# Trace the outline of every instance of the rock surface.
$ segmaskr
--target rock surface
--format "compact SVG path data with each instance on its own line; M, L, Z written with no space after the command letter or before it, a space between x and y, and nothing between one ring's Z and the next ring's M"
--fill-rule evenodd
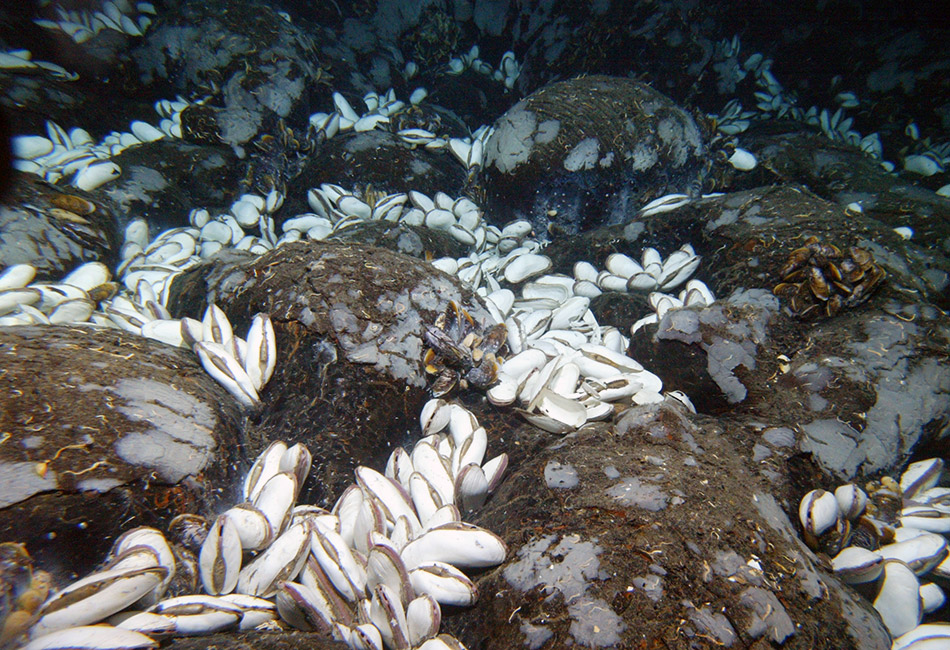
M594 425L559 439L522 427L505 435L499 449L513 454L513 471L486 507L474 521L499 533L512 550L504 565L481 576L478 587L484 595L478 610L464 611L442 623L472 648L546 647L633 647L645 641L658 647L768 647L830 649L856 648L887 649L890 638L868 606L820 568L820 562L802 543L770 481L758 474L739 441L745 435L740 427L689 414L669 400L661 404L630 408L612 426Z
M427 398L427 380L422 363L425 346L421 333L454 299L484 326L490 317L469 289L424 262L380 248L355 244L310 242L288 244L249 263L222 267L209 277L204 269L196 269L178 281L179 300L171 308L185 314L202 313L206 302L215 302L227 312L236 331L244 332L255 312L269 313L277 333L279 363L274 377L263 392L261 414L251 423L249 452L252 456L274 439L305 443L314 453L315 463L300 498L306 502L329 507L349 483L357 463L380 468L394 445L402 444L417 425L419 409Z
M628 80L599 76L592 76L551 84L519 101L494 123L494 131L486 143L483 181L487 189L491 221L499 226L512 219L529 219L540 234L553 225L569 235L603 225L623 223L633 208L670 192L692 193L700 184L706 152L703 133L688 113L653 88Z
M30 175L15 172L11 190L0 205L0 258L4 267L23 263L33 265L37 270L37 280L58 280L84 261L100 261L110 266L116 261L118 248L117 215L106 202L94 199L93 195L74 188L57 188Z
M901 155L940 141L946 130L944 34L924 22L940 23L939 6L866 5L866 29L841 31L833 2L802 16L793 4L757 3L741 18L730 3L510 2L286 4L287 18L266 3L170 1L142 38L105 30L81 47L62 35L33 53L80 73L72 82L35 70L0 69L0 105L12 110L13 133L43 133L45 119L87 128L96 140L138 118L158 123L150 104L181 92L194 102L181 116L184 139L122 154L123 176L89 195L112 196L122 208L110 224L60 228L36 182L17 200L12 223L40 202L40 225L57 250L44 273L56 280L82 260L116 255L115 224L127 207L162 225L182 225L191 206L223 211L236 193L287 189L280 219L306 211L307 188L324 181L381 189L467 191L496 223L530 215L560 273L582 259L601 265L608 254L655 246L664 255L689 241L704 258L698 274L720 297L712 308L670 314L634 340L634 354L651 370L690 395L702 414L689 415L673 404L639 408L561 439L538 431L472 392L458 395L489 430L489 456L507 450L512 460L508 477L475 522L501 533L511 551L504 565L479 576L480 600L472 610L445 613L443 627L471 647L886 648L890 643L873 609L836 581L799 541L795 504L808 489L895 472L913 455L947 455L950 380L946 369L950 300L950 201L930 191L950 182L946 169L925 178L901 170ZM259 410L240 414L232 398L204 375L191 353L114 332L19 330L0 334L2 399L0 459L19 464L0 492L19 501L0 510L0 540L26 541L40 568L55 571L58 585L98 563L115 533L186 510L211 512L218 497L230 504L247 459L272 437L309 441L317 463L305 500L332 503L357 462L379 467L391 448L418 437L418 407L425 396L419 330L453 298L484 319L473 295L422 262L353 244L300 244L258 259L233 252L178 281L175 313L197 317L210 299L223 305L241 334L255 311L272 311L278 336L278 369ZM840 89L859 88L860 106L844 111L863 135L879 129L885 159L896 162L897 176L883 173L879 160L774 113L735 138L703 134L682 165L651 167L635 179L618 171L617 161L633 151L617 107L659 127L641 100L664 92L682 132L704 134L728 99L755 107L761 78L744 65L756 51L771 62L788 98L834 113ZM509 110L488 150L490 167L476 178L444 152L413 151L382 131L325 141L307 129L309 112L334 110L330 92L339 91L360 112L363 94L392 87L403 101L418 86L426 87L449 136L464 136ZM888 276L868 301L829 319L798 321L771 291L790 252L812 234L840 246L865 246ZM211 410L223 433L199 451L219 459L196 475L128 464L102 426L119 418L139 438L180 418L162 398L170 390ZM173 648L333 646L315 634L226 634L165 642ZM497 168L502 153L522 155L528 130L538 146L552 115L561 125L539 173L509 184ZM445 62L475 43L490 68L511 48L522 69L511 90L474 68L447 75ZM385 226L342 233L423 259L441 249L437 241ZM625 329L646 311L642 296L610 296L591 302L600 322ZM697 194L714 189L728 193L645 219L633 219L643 202L671 191ZM0 14L0 41L15 48L24 34L43 44L24 2ZM577 88L599 84L598 77L553 84L578 75L612 74L629 92L605 107ZM118 415L121 389L146 376L147 396L129 401L147 416ZM724 162L737 145L757 155L757 169L741 173ZM438 115L412 113L396 122L427 127ZM22 252L4 236L0 265ZM609 223L625 223L567 239L559 235ZM525 131L527 107L543 117ZM908 242L891 230L898 225L914 230ZM815 70L805 60L832 61L835 67ZM642 142L664 145L651 130ZM75 395L82 384L104 387ZM856 201L864 212L840 209Z
M0 431L4 431L0 454L0 538L29 543L29 553L61 582L89 571L103 559L115 536L129 528L129 522L162 527L175 515L185 512L211 513L220 501L234 501L232 474L244 461L240 412L229 396L205 373L191 353L126 333L65 326L25 326L0 329Z

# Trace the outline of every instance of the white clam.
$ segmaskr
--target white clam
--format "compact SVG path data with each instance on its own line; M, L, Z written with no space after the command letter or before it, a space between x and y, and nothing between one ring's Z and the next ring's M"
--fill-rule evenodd
M158 643L142 633L109 626L93 625L95 626L77 626L43 635L37 636L21 647L21 650L131 650L143 648L156 648Z
M881 586L873 605L880 615L892 637L897 637L910 631L920 623L922 615L922 609L919 592L919 584L914 572L902 562L897 560L885 561Z
M73 179L72 184L80 189L87 191L91 191L112 180L119 177L121 170L115 163L109 162L104 162L90 165L78 171Z
M504 269L504 276L506 281L512 284L517 284L537 275L544 273L551 268L552 264L551 260L546 256L537 254L528 253L518 256L507 264Z
M235 588L241 566L242 546L237 526L232 518L222 515L217 518L209 531L199 554L199 571L202 583L207 593L217 595L231 592Z
M802 527L808 534L818 537L837 523L839 512L837 502L833 494L823 490L814 490L804 495L799 508L799 516Z
M503 561L507 553L506 545L496 534L473 525L459 522L444 525L430 530L409 543L402 551L401 556L406 567L410 571L425 563L434 561L445 562L458 567L474 568L492 566Z

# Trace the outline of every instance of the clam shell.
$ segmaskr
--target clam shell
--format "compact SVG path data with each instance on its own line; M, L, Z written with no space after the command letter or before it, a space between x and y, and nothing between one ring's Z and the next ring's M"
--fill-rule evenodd
M411 647L417 647L422 643L438 634L441 622L441 610L438 602L430 596L424 594L410 602L406 608L406 615L408 638Z
M142 633L109 626L96 625L92 626L79 626L34 637L29 643L22 646L21 650L60 650L64 649L79 650L132 650L142 648L156 648L158 643Z
M23 289L11 289L0 292L0 315L6 314L16 310L21 305L30 305L39 302L42 295L40 291L32 288L27 288Z
M82 289L87 292L91 291L92 289L109 281L111 277L111 273L108 267L100 262L87 262L74 270L65 277L61 282Z
M837 523L839 512L837 502L833 494L823 490L813 490L805 495L800 503L799 512L800 521L806 532L817 537L824 533Z
M517 284L532 277L542 274L551 268L552 264L551 260L547 256L530 253L519 255L504 267L504 276L506 281L512 284Z
M409 488L409 479L414 470L413 469L411 458L404 448L398 446L391 454L388 460L384 473L386 477L398 482L407 492Z
M919 584L914 572L899 560L889 560L885 562L880 590L873 602L873 606L878 612L892 637L903 635L919 625L922 615L922 609L919 592Z
M279 582L292 579L299 573L307 558L310 547L310 537L312 529L308 522L304 521L291 526L264 551L240 571L236 588L239 593L267 598L276 593Z
M365 493L378 499L386 517L389 521L394 522L401 516L407 517L415 532L422 528L418 521L409 496L399 483L369 468L360 466L355 471L358 484Z
M151 567L122 569L116 568L97 572L75 582L51 597L40 609L38 620L31 629L31 635L35 637L65 628L82 626L100 621L134 603L158 586L169 575L165 567L151 566ZM85 596L76 598L81 594Z
M837 501L841 515L848 519L855 519L863 513L867 502L867 495L861 488L853 484L848 484L837 487L835 491L835 497Z
M409 578L413 588L417 593L429 595L442 605L466 607L472 605L477 599L478 592L474 583L462 572L450 564L443 562L426 562L409 572Z
M627 279L638 273L643 272L643 267L638 263L627 255L620 253L613 253L607 257L605 264L606 268L611 274ZM580 279L592 279L589 277L580 278L577 274L577 265L575 265L575 275ZM585 276L589 276L589 269L582 267Z
M231 520L240 540L241 549L254 551L267 547L273 540L275 536L274 530L264 513L249 503L245 503L234 506L221 515Z
M333 619L331 615L329 605L317 589L298 583L287 581L280 584L276 597L276 606L281 618L295 628L306 631L318 631L328 634L333 628Z
M117 164L110 162L92 164L78 171L72 180L72 184L82 190L90 191L116 178L121 174L121 170Z
M410 581L408 573L398 553L394 548L383 545L375 545L370 548L367 558L366 572L367 576L366 581L367 590L373 590L378 584L385 584L398 596L401 603L405 606L415 597L415 592Z
M917 494L935 486L939 481L943 473L944 463L941 458L933 458L911 463L903 473L900 480L900 486L905 499L913 499Z
M36 274L36 270L31 264L15 264L4 269L0 276L0 291L4 291L14 289L21 289L27 286L34 278Z
M212 595L217 595L231 592L236 586L242 558L242 544L235 521L227 515L221 515L215 521L202 545L198 560L201 580L206 592Z
M333 585L347 601L352 602L365 597L366 570L356 559L344 539L338 534L328 531L315 530L311 542L311 552Z
M493 566L504 561L507 549L503 541L494 533L470 524L456 522L434 528L408 543L400 554L406 568L410 571L425 563L434 561L445 562L459 567L474 568Z
M946 539L940 535L930 533L916 536L912 539L882 546L879 550L881 556L887 560L892 559L901 560L919 576L927 573L934 567L942 562L948 555L948 545Z
M443 504L450 504L455 502L454 481L448 468L436 449L430 444L420 442L415 445L411 454L412 463L415 470L424 476L427 480L438 493Z
M277 619L276 604L268 600L244 594L232 594L219 597L224 601L241 609L242 614L239 626L241 630L251 630L266 622Z
M290 472L278 472L265 483L253 501L253 505L265 516L275 534L280 534L289 523L298 488L296 476Z
M835 573L842 581L848 584L859 584L874 581L881 575L884 567L884 560L880 553L859 547L850 546L845 548L832 559L832 566Z
M894 639L891 650L943 650L950 642L950 623L925 623Z
M345 625L352 625L356 623L356 617L351 605L344 600L336 590L327 576L315 558L311 556L307 560L299 577L299 582L313 590L314 594L318 598L310 604L320 610L320 615L332 622Z
M147 611L165 615L175 621L177 635L183 636L192 635L203 635L237 626L243 614L240 608L221 598L204 595L187 595L167 599L152 607Z
M379 631L386 646L398 650L408 650L410 646L408 639L408 628L404 609L398 598L397 594L385 584L379 584L373 590L371 604L369 610L369 618Z

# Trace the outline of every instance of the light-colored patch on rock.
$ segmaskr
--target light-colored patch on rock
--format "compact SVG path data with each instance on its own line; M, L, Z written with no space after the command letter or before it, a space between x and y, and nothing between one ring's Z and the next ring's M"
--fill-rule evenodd
M627 156L630 160L631 168L635 171L645 171L656 165L659 160L658 152L655 147L655 143L651 140L639 142Z
M0 508L4 508L42 492L53 490L57 489L57 476L55 472L49 471L42 476L37 472L37 463L28 461L21 462L0 462Z
M155 470L164 481L174 484L189 476L197 475L212 458L215 442L212 433L217 422L211 407L185 392L163 383L144 378L120 379L108 390L122 400L116 410L133 422L146 422L151 427L144 431L128 433L116 441L114 448L118 456L130 464L143 466Z
M592 169L596 166L599 154L599 142L594 138L589 137L583 139L573 146L568 154L563 161L563 165L566 170L573 172Z
M604 599L590 597L587 593L593 580L604 580L609 576L601 570L598 556L602 549L593 542L584 541L577 535L564 536L555 546L556 535L549 535L524 545L518 553L520 559L506 567L503 572L504 577L513 587L526 591L542 585L549 594L548 600L553 599L557 594L561 594L571 619L570 632L575 642L584 647L613 647L621 641L620 635L627 626ZM539 638L536 625L531 637L526 631L527 644Z
M786 639L795 633L795 626L784 607L773 592L757 587L749 587L740 595L740 603L751 610L751 617L746 628L746 633L753 638L759 638L766 634L771 641L781 645Z
M639 507L654 512L664 509L667 505L668 496L661 491L656 485L642 481L636 477L626 477L621 482L607 490L607 495L615 499L623 505Z
M577 470L571 464L563 464L557 461L551 460L546 465L544 471L544 476L547 487L561 489L568 489L576 487L579 482Z
M494 165L501 173L507 173L528 160L534 143L534 135L536 130L537 120L535 113L525 110L523 102L519 102L502 117L496 125L495 130L488 141L485 156L485 165Z

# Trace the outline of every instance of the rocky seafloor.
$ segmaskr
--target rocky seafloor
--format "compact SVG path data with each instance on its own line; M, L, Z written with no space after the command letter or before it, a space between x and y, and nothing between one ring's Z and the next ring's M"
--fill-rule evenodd
M867 596L835 577L827 550L805 544L797 508L806 492L852 482L868 488L880 520L895 524L900 506L878 489L915 459L950 458L950 197L950 97L946 27L925 8L912 20L896 4L818 3L799 9L755 2L746 7L671 1L649 3L443 2L278 3L223 2L107 3L136 21L137 36L103 24L85 40L34 19L78 23L98 9L61 2L0 8L0 111L11 135L46 137L53 154L26 150L45 143L20 140L0 205L0 273L18 264L35 268L33 285L56 283L83 262L105 263L117 284L91 301L102 311L115 292L136 291L129 275L154 279L166 320L201 317L212 302L223 309L236 332L246 332L256 313L268 313L276 335L276 369L252 406L243 405L206 373L195 353L117 327L4 322L0 336L0 542L18 542L58 589L97 568L119 534L137 526L167 527L182 512L213 518L238 501L248 466L272 440L306 444L314 460L298 501L331 508L361 464L382 471L392 450L420 439L419 412L433 393L426 332L455 302L484 330L495 322L493 291L521 292L544 275L568 277L600 326L623 334L623 351L662 380L664 394L682 390L695 410L673 398L612 400L609 414L552 434L465 381L444 397L471 410L488 434L488 458L507 453L509 470L483 506L464 518L501 537L509 552L501 565L470 572L480 595L473 607L442 608L441 629L471 648L889 648L892 636ZM578 291L578 262L605 270L616 253L638 260L648 247L667 258L687 243L701 260L694 274L716 295L715 303L667 311L631 334L631 326L651 311L646 291ZM128 228L143 218L151 237L174 227L202 232L176 269L134 264ZM163 640L166 647L335 647L327 635L285 629ZM525 275L445 261L494 251L495 258L533 241L549 267ZM278 196L222 245L198 213L241 216L234 203L246 195ZM19 565L3 565L3 615L17 609ZM369 218L388 196L411 192L400 219ZM527 234L485 242L513 221L526 222ZM944 604L917 621L948 624L950 612ZM43 319L26 309L3 306L3 317ZM302 215L312 220L303 235L286 225ZM107 175L79 177L84 159ZM950 576L937 572L926 578L946 591Z

